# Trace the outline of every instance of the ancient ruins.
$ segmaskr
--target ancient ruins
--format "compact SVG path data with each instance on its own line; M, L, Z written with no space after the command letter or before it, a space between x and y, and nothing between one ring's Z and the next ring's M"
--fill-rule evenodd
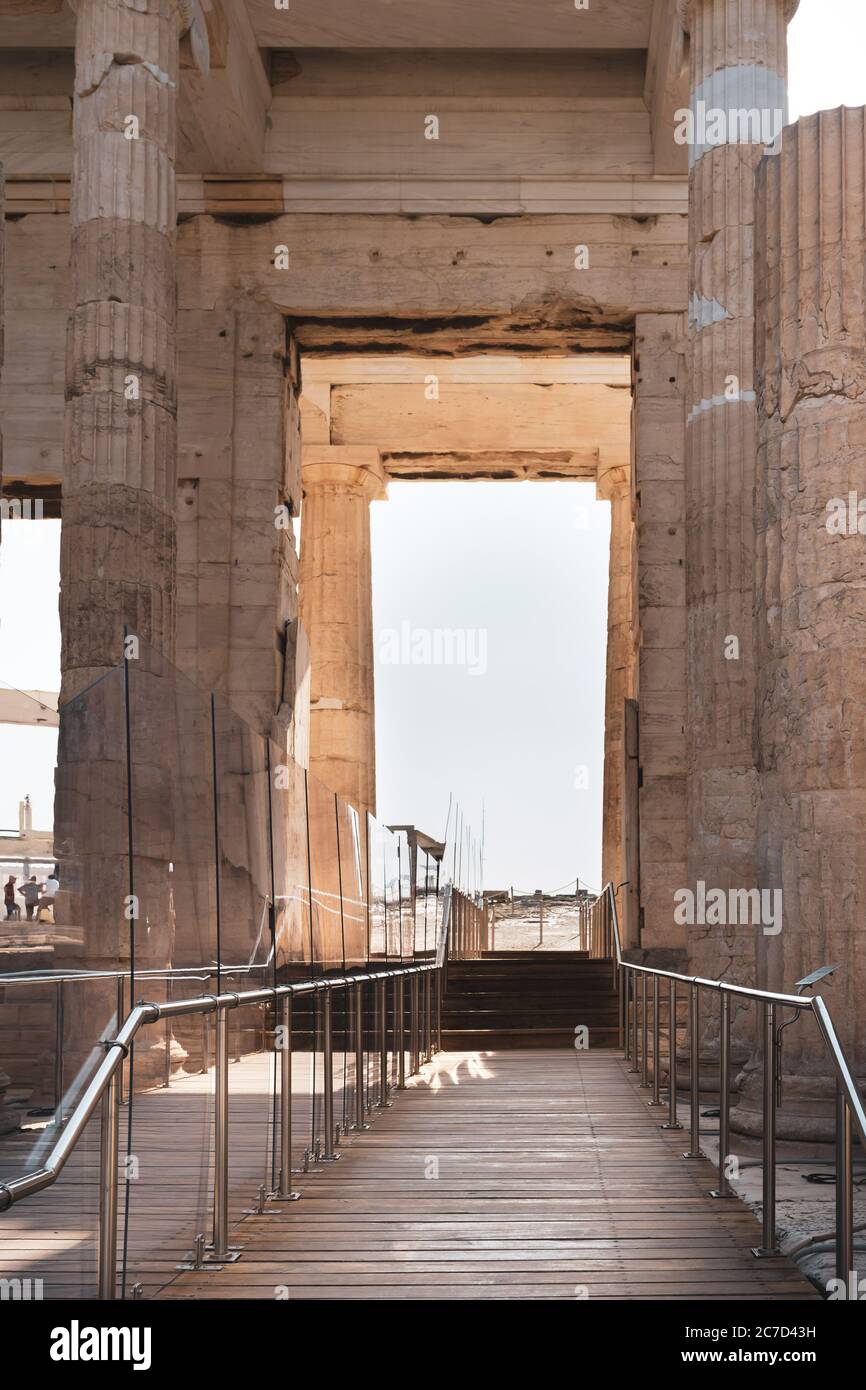
M845 107L787 125L787 29L799 0L436 1L122 0L0 0L0 156L5 182L2 371L2 496L41 501L61 515L62 684L54 852L80 856L80 893L97 906L56 954L59 965L105 970L128 964L122 834L81 808L103 798L125 815L118 770L123 727L75 705L125 661L124 633L148 653L137 687L152 713L134 759L139 821L152 837L137 887L149 904L148 929L139 928L139 968L197 964L166 924L202 911L208 836L189 846L190 880L170 903L166 867L178 853L160 834L178 763L170 728L205 727L211 707L166 714L169 669L216 698L260 740L268 774L251 793L250 744L236 737L222 764L265 819L267 776L285 761L337 794L340 904L355 862L346 847L376 810L370 512L394 479L589 479L611 508L604 764L603 880L614 886L627 961L789 994L812 969L837 964L825 996L849 1058L866 1082L861 905L866 901L866 703L863 671L866 301L866 116ZM784 1138L832 1137L836 1078L811 1019L784 1033L778 1133ZM746 999L731 999L733 1131L762 1133L764 1038ZM267 871L250 849L222 886L242 902ZM717 1075L721 1017L711 1009L701 1023L701 1076ZM190 768L184 824L193 838L206 800L203 772ZM302 853L290 814L279 833L288 860ZM172 1045L192 1056L198 1034L178 1027ZM435 846L422 842L429 884Z

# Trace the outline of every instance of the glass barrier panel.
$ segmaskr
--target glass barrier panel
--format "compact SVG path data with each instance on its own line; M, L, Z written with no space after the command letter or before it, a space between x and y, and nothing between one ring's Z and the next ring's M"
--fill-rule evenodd
M219 886L219 964L230 989L255 988L272 982L274 962L271 934L271 814L269 756L268 743L219 699L213 699L214 780L216 792ZM258 1047L258 1026L255 1020L248 1022L237 1015L233 1020L233 1030L250 1028L252 1049Z
M218 912L220 981L222 991L252 990L275 983L272 899L274 874L272 809L273 789L269 743L219 698L213 698L213 733L219 884ZM229 1079L229 1220L232 1225L258 1204L260 1188L270 1191L275 1187L275 1115L277 1060L273 1045L274 1018L271 1004L244 1003L228 1011Z
M392 832L396 843L398 866L397 895L400 924L400 958L405 961L412 961L414 953L414 866L415 851L404 831Z
M364 966L367 958L367 913L360 820L356 810L337 797L337 825L343 928L345 947L345 963L348 968Z
M129 1103L130 1065L124 1067L124 1103L120 1117L118 1290L120 1298L153 1297L176 1277L179 1267L194 1262L197 1235L212 1239L213 1182L214 1052L213 1014L159 1021L143 1026L136 1039L131 1066L134 1091ZM149 979L147 995L157 1003L189 997L199 992L205 982L188 977ZM181 1033L186 1055L180 1068L175 1061Z
M438 861L420 846L417 853L415 890L415 958L430 959L435 953L437 897Z
M337 799L334 792L324 787L315 777L308 773L307 778L314 963L324 971L343 970L346 958L345 924L343 919L337 825Z
M305 772L272 741L269 745L271 776L271 833L274 882L276 966L280 979L303 978L312 963L312 946L308 876L309 872L306 809Z
M397 836L383 826L384 890L386 957L391 962L404 960L402 890L402 858Z
M389 833L367 812L366 819L366 870L369 913L368 959L383 960L387 955L386 912L385 886L386 880L386 847L385 838Z
M216 927L216 857L213 737L211 699L158 653L143 644L138 662L130 662L130 717L134 780L133 825L136 877L141 883L142 910L148 937L152 932L150 907L161 909L163 901L162 870L167 865L168 961L173 967L215 970L217 958ZM157 903L146 900L158 884ZM150 943L142 942L149 956L154 954Z

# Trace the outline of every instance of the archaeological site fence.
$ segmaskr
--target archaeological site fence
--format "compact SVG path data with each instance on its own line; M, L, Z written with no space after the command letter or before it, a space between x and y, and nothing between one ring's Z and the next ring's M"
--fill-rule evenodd
M284 746L251 730L217 695L201 691L155 652L138 643L130 656L62 707L56 782L57 891L51 921L37 924L52 941L53 967L0 975L1 1063L9 1076L0 1149L0 1211L27 1213L28 1278L44 1278L49 1296L134 1296L162 1286L179 1265L231 1261L229 1232L245 1211L294 1198L292 1173L336 1160L342 1135L363 1128L438 1046L441 981L453 921L452 955L473 954L481 945L483 908L451 882L447 842L432 850L347 804L286 755ZM39 1244L33 1219L69 1244L63 1258ZM22 1198L37 1193L38 1200L9 1211Z

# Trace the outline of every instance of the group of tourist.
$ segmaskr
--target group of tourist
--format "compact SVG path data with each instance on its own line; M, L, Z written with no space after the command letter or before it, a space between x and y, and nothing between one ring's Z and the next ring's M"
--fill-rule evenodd
M4 886L4 900L6 920L20 919L20 906L16 899L16 893L23 897L27 921L39 920L43 909L53 918L54 900L59 889L59 881L56 866L40 886L36 875L32 875L21 887L16 889L16 877L11 874Z

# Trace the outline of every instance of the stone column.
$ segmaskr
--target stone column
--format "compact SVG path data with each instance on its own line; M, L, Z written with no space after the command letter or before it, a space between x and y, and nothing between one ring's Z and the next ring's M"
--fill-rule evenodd
M632 517L631 473L629 463L602 456L598 465L597 496L611 502L611 519L605 700L605 739L603 805L603 882L611 881L615 888L626 878L623 838L624 762L624 701L635 696L636 640L634 573L634 527Z
M866 1076L866 1038L859 1027L866 988L862 907L866 899L866 511L866 309L862 290L866 254L866 111L842 108L806 118L787 131L781 157L762 161L757 181L756 272L758 381L757 568L758 713L762 786L760 841L762 884L782 894L782 930L758 937L759 984L790 993L796 981L822 965L840 963L838 974L820 986L861 1082ZM785 1138L832 1138L833 1073L814 1024L805 1020L784 1031L783 1104L777 1126ZM753 1134L760 1128L760 1060L748 1064L735 1124Z
M634 438L636 566L640 644L637 684L639 692L640 828L639 880L642 948L656 953L651 962L683 970L684 929L674 922L674 892L686 885L686 612L685 579L685 315L675 314L642 314L636 317L634 360Z
M690 34L690 107L694 123L689 148L690 303L689 320L691 390L687 403L687 469L686 474L689 733L689 830L688 885L694 892L700 879L711 889L751 889L757 886L756 839L758 780L753 743L755 668L753 636L755 416L753 270L754 173L767 142L772 143L786 118L786 27L798 0L680 0L680 13ZM693 924L688 929L689 972L750 982L755 974L755 927ZM751 1020L737 1010L732 1027L736 1055L747 1056Z
M193 0L72 0L77 16L73 110L74 147L70 212L73 306L68 329L61 573L62 703L68 700L121 660L123 623L164 658L174 656L176 436L176 222L175 149L180 37L193 20ZM145 658L135 670L136 708L133 718L134 848L136 905L127 903L126 747L121 682L113 676L62 714L58 757L55 838L61 881L57 921L81 942L71 953L73 963L110 968L128 963L134 922L137 969L171 960L173 923L170 870L175 844L174 769L163 738L170 678L162 680ZM104 990L76 1014L75 1026L86 1046L108 1018Z
M364 446L308 446L303 452L300 578L300 616L309 638L311 657L310 736L310 771L362 812L375 812L375 747L373 631L369 502L385 497L386 481L377 449Z
M68 335L66 435L61 566L62 696L64 700L120 659L122 623L172 657L174 646L175 548L176 392L175 144L180 33L192 22L192 0L151 0L134 8L122 0L73 0L77 16L73 118L74 152L71 201L73 308Z

